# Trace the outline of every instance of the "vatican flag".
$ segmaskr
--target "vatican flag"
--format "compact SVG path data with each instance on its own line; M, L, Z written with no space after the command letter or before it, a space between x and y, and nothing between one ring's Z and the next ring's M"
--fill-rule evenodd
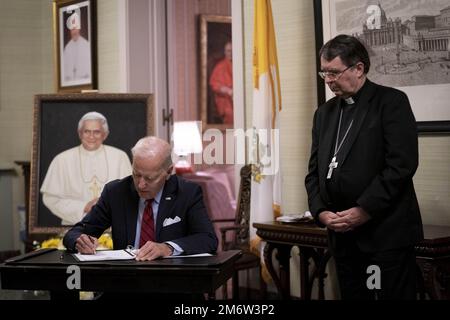
M254 90L253 95L252 135L250 149L250 161L252 167L251 203L250 226L255 222L262 222L273 221L281 212L281 178L279 158L279 115L281 108L280 83L275 34L270 0L254 0L255 7L254 24L253 75ZM254 228L251 228L251 245L254 250L260 252L261 245Z

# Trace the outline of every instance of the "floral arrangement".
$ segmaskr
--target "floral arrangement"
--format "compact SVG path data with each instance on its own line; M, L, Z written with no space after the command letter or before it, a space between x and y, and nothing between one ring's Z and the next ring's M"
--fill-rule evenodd
M99 249L112 249L113 247L113 241L111 235L108 233L104 233L98 240L99 245L98 248Z
M64 247L62 243L62 238L56 237L55 237L43 241L40 245L37 246L38 250L40 248L56 248L61 250L65 248Z
M36 249L43 248L56 248L60 250L64 249L62 242L63 235L59 236L58 236L50 238L44 241L39 245L36 246ZM110 233L106 232L98 239L98 245L97 249L112 249L113 247L113 242Z

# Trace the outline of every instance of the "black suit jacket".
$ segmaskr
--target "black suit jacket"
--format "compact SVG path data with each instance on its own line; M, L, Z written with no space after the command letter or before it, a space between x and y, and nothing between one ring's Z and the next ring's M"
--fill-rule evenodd
M209 218L203 201L202 190L198 185L173 175L166 181L159 206L155 232L156 242L173 241L184 250L184 254L209 253L216 251L218 241ZM135 243L139 196L133 183L133 178L129 176L121 180L116 180L106 184L100 198L97 203L85 217L66 233L63 244L69 249L74 250L76 239L83 233L94 236L98 238L107 228L112 227L112 234L114 249L123 249ZM174 219L177 215L182 221L163 227L163 221L168 218Z
M346 140L338 154L338 166L333 172L339 190L338 194L330 195L327 190L326 179L332 155L340 112L340 98L334 97L318 108L315 113L313 126L311 154L308 173L305 180L310 210L318 223L318 215L325 210L336 212L360 205L373 219L351 232L339 233L329 230L330 248L335 255L346 254L346 246L355 243L362 251L371 252L392 249L412 245L423 238L421 218L412 179L418 165L418 142L416 124L407 96L402 92L393 88L381 86L371 82L367 79L359 97L354 115L354 122Z

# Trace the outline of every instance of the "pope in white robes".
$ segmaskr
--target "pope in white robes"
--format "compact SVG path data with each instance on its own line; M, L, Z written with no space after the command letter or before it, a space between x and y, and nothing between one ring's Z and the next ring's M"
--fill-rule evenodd
M114 147L102 144L109 132L106 118L98 112L91 112L84 115L81 119L78 126L78 132L82 145L66 150L54 157L50 165L40 190L43 196L43 202L48 209L62 220L62 225L73 225L81 220L97 201L104 186L108 182L115 179L120 179L130 175L132 171L130 160L125 152Z
M80 34L81 24L79 15L75 12L67 19L66 25L70 32L71 39L64 48L63 53L63 68L62 76L65 81L72 85L82 84L91 81L91 62L90 45L88 41Z

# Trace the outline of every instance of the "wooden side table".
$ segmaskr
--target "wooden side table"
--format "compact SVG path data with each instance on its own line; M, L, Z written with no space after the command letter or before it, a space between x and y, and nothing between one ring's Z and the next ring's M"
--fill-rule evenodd
M300 255L300 269L301 285L300 289L301 299L310 300L314 280L318 279L318 300L324 299L324 280L327 275L325 271L330 255L328 251L327 232L325 228L321 228L312 223L286 224L272 221L264 223L253 223L258 235L267 243L264 249L264 256L267 268L272 277L280 295L284 299L290 299L289 261L291 248L295 246L299 247ZM424 239L415 248L417 265L420 270L419 279L419 290L422 300L427 293L432 300L450 300L450 226L424 225ZM272 261L272 252L277 249L276 257L279 263L279 273L274 269ZM308 273L310 260L313 264L313 273Z
M416 260L421 272L424 292L421 293L421 298L424 298L424 293L427 293L432 300L450 300L450 226L424 225L424 240L415 248L416 254Z

